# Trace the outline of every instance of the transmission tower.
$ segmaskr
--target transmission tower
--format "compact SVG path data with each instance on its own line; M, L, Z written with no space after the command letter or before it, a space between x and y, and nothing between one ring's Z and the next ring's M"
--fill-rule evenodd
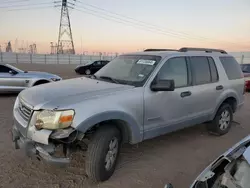
M73 40L71 27L70 22L68 7L69 7L68 4L73 4L66 0L62 0L61 13L60 23L59 30L57 52L59 54L65 54L63 53L70 54L75 54L75 52Z

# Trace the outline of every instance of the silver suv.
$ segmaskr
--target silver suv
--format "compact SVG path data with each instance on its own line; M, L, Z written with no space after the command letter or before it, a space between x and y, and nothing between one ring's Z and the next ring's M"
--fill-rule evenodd
M225 134L230 130L233 114L243 104L244 92L244 79L240 66L232 56L227 54L224 50L193 48L183 48L179 50L149 49L142 52L122 55L113 60L90 78L85 77L66 80L55 83L39 86L22 91L16 99L13 112L14 117L13 140L17 149L24 148L28 156L34 156L40 160L45 160L50 163L61 165L69 163L71 154L78 148L86 151L86 174L95 181L103 181L108 179L114 172L118 156L122 143L135 144L151 138L201 123L206 123L209 132L219 135ZM62 156L58 155L62 150L64 154Z

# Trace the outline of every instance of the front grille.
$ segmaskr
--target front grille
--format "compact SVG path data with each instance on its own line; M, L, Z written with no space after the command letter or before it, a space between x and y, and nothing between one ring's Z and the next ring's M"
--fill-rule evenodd
M30 118L32 113L32 109L26 105L20 100L18 106L18 111L21 116L25 121L29 121Z

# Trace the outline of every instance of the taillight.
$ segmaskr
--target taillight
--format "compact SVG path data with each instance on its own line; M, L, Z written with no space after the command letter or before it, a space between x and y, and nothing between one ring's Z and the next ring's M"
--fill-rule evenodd
M244 81L244 84L243 95L246 93L246 81Z
M244 95L246 91L249 90L250 86L250 80L245 80L244 91Z

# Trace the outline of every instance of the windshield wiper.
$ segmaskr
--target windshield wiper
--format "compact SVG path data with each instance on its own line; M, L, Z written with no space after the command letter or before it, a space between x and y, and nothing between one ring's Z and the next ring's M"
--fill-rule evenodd
M120 84L118 81L111 77L105 76L100 76L99 78L103 79L107 79L112 81L114 83Z

